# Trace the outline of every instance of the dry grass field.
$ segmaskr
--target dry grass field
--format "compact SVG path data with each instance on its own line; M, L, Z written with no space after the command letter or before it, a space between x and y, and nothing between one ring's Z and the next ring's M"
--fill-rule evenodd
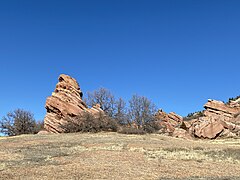
M113 133L105 133L89 134L69 134L35 135L25 135L14 137L0 137L0 179L62 179L145 179L161 179L168 180L172 179L183 180L201 180L210 179L214 180L218 179L225 180L240 179L240 139L206 140L187 140L174 138L156 134L146 135L128 135Z

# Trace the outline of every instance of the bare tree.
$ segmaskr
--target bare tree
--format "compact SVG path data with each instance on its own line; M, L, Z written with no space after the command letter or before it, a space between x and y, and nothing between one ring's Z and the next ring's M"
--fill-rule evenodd
M118 126L117 122L108 116L107 116L103 114L99 114L99 116L94 116L90 113L86 112L81 115L65 119L69 122L66 124L62 125L62 127L65 131L66 133L77 132L92 132L94 133L102 131L112 131L116 132L118 130Z
M133 95L129 102L129 106L128 115L131 122L135 122L138 126L142 126L151 121L154 120L154 114L156 113L157 109L154 103L153 103L147 98L142 96L134 95Z
M114 117L118 123L122 125L129 124L129 122L127 116L127 112L126 105L125 101L122 98L118 98L120 99L116 102L116 112L114 116Z
M126 104L122 98L118 100L115 99L115 98L110 91L104 88L99 89L92 92L88 92L86 102L89 106L93 106L99 103L101 107L108 116L116 120L120 125L130 124L133 122L135 122L137 126L141 126L145 125L150 122L154 119L154 114L156 113L157 109L154 103L153 103L147 98L142 96L134 95L132 97L130 101L129 102L129 106L130 107L126 108Z
M86 102L88 106L93 106L97 104L99 104L102 109L105 113L111 117L115 117L114 116L116 109L116 103L115 98L111 92L108 89L102 88L99 89L92 92L87 92L87 97Z
M10 112L5 116L4 116L0 122L0 132L1 132L7 135L11 136L23 134L27 134L36 133L36 127L40 125L39 124L37 125L35 120L33 114L28 111L25 111L21 109L17 109L16 111Z

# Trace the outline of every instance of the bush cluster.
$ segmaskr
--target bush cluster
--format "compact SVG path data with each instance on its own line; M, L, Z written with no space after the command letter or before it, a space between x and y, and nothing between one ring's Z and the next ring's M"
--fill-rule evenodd
M113 120L113 119L106 115L100 114L96 116L94 116L91 114L87 112L80 116L77 116L67 119L67 123L60 126L65 130L66 133L85 132L89 132L96 133L102 131L110 131L115 132L118 130L118 126L117 122Z
M143 130L147 133L158 133L162 128L159 123L158 121L153 120L151 121L150 121L143 126Z
M141 135L146 134L146 130L145 132L142 128L139 129L131 127L123 127L122 129L118 131L119 133L126 134L140 134Z
M234 101L240 98L240 94L239 96L233 97L228 99L228 102L225 104L228 104L232 101Z
M196 111L198 112L190 113L185 117L184 118L183 117L184 121L189 121L193 119L198 119L199 117L203 117L204 115L203 111Z

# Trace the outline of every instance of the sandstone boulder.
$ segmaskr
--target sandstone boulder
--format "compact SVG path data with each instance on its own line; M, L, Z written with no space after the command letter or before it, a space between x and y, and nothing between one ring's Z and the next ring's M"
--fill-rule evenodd
M218 121L212 122L206 122L208 121L201 123L199 126L195 127L195 135L199 137L207 138L212 139L217 137L217 135L218 135L224 130L224 126Z

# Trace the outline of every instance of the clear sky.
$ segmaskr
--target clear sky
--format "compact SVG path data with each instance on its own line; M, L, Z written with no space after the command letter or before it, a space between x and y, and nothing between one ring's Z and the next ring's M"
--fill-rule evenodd
M223 100L239 95L240 85L239 81L240 71L240 1L226 0L116 0L34 0L8 0L0 2L0 80L1 84L0 103L0 117L17 108L21 108L32 111L37 119L43 119L45 114L45 97L50 96L55 87L59 74L63 73L68 74L77 79L84 93L101 87L109 88L117 97L122 97L126 100L136 93L148 97L167 112L174 111L182 116L194 111L201 110L208 98Z

